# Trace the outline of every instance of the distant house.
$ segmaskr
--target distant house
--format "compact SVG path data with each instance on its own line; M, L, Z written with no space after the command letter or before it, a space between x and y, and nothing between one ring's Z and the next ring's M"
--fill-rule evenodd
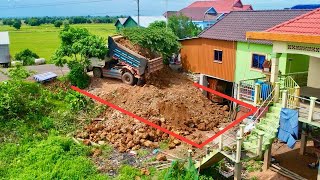
M217 0L213 1L197 1L175 13L177 15L181 14L186 16L190 18L191 19L193 23L197 25L203 29L205 29L216 23L219 20L225 15L233 11L244 11L253 10L252 6L250 5L243 5L241 0Z
M10 43L9 38L9 33L7 32L0 32L0 65L5 66L3 67L8 67L10 63L10 58L9 47Z
M297 5L290 8L291 9L315 9L320 8L320 4L300 4L302 5Z
M117 32L118 31L122 28L123 28L123 24L124 24L127 18L118 18L118 19L115 24L116 28Z
M234 11L227 14L224 18L208 29L202 32L197 38L181 40L182 48L181 52L182 60L182 64L185 69L189 71L202 74L202 85L207 86L210 88L231 96L237 96L237 86L241 81L253 78L258 78L264 76L263 67L264 62L270 60L272 51L272 42L268 41L247 41L246 36L246 31L254 31L265 30L293 18L308 12L308 10L266 10L262 11ZM281 59L283 59L278 69L285 73L290 73L303 71L308 69L309 63L308 57L301 55L282 54ZM209 98L213 98L208 93Z
M140 28L141 27L147 27L152 23L158 21L167 21L167 19L163 16L140 16L138 21L138 16L129 16L123 23L121 27L127 28L130 27L135 27L139 26L138 24L140 24ZM120 24L122 20L118 20L116 24L116 25L118 24L120 28ZM140 23L138 22L140 21Z
M167 18L173 15L176 15L178 11L168 11L164 13L163 16Z

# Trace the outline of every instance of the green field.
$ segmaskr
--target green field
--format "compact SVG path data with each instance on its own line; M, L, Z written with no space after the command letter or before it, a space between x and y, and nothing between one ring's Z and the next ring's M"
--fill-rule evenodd
M48 25L34 26L29 26L23 25L20 30L16 30L12 27L8 26L0 25L0 31L9 31L10 35L10 53L12 57L18 52L22 51L24 49L29 48L40 56L44 58L49 61L52 55L59 46L60 42L59 35L59 31L63 28L56 28L52 24ZM70 26L77 27L86 28L93 34L106 38L110 35L114 34L116 31L114 24L76 24Z

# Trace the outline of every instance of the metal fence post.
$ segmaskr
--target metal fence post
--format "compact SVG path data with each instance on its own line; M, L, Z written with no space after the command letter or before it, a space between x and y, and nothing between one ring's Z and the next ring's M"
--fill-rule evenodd
M314 110L315 106L315 103L317 99L316 97L310 97L310 104L309 109L308 120L310 123L313 119Z
M287 108L288 95L288 91L286 90L285 89L282 93L282 108Z

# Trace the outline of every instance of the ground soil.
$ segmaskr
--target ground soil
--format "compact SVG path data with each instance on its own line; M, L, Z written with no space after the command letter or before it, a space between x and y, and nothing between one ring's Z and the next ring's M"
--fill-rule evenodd
M121 38L123 39L120 39L116 42L135 52L141 55L142 56L146 57L148 59L153 59L159 57L155 54L157 53L150 52L152 51L148 49L142 47L137 44L133 44L132 42L125 38Z
M160 126L185 137L199 144L200 144L220 130L218 128L230 123L229 114L229 108L212 102L202 95L201 91L192 85L193 83L186 75L173 72L169 69L165 68L160 72L148 78L147 83L143 86L128 86L123 84L119 81L107 79L93 79L90 87L88 91L124 109ZM127 152L131 150L137 150L142 147L155 148L159 148L160 142L166 141L171 150L182 144L180 141L162 132L117 111L109 107L100 117L100 121L93 121L92 124L85 128L84 132L78 133L78 138L87 139L93 142L106 141L111 143L121 152Z

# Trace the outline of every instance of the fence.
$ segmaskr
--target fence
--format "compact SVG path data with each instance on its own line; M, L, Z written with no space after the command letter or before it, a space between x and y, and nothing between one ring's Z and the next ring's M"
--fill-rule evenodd
M279 76L280 82L282 79L286 79L287 77L291 77L300 87L307 86L308 76L308 72L297 72L295 73L290 73L282 75Z

